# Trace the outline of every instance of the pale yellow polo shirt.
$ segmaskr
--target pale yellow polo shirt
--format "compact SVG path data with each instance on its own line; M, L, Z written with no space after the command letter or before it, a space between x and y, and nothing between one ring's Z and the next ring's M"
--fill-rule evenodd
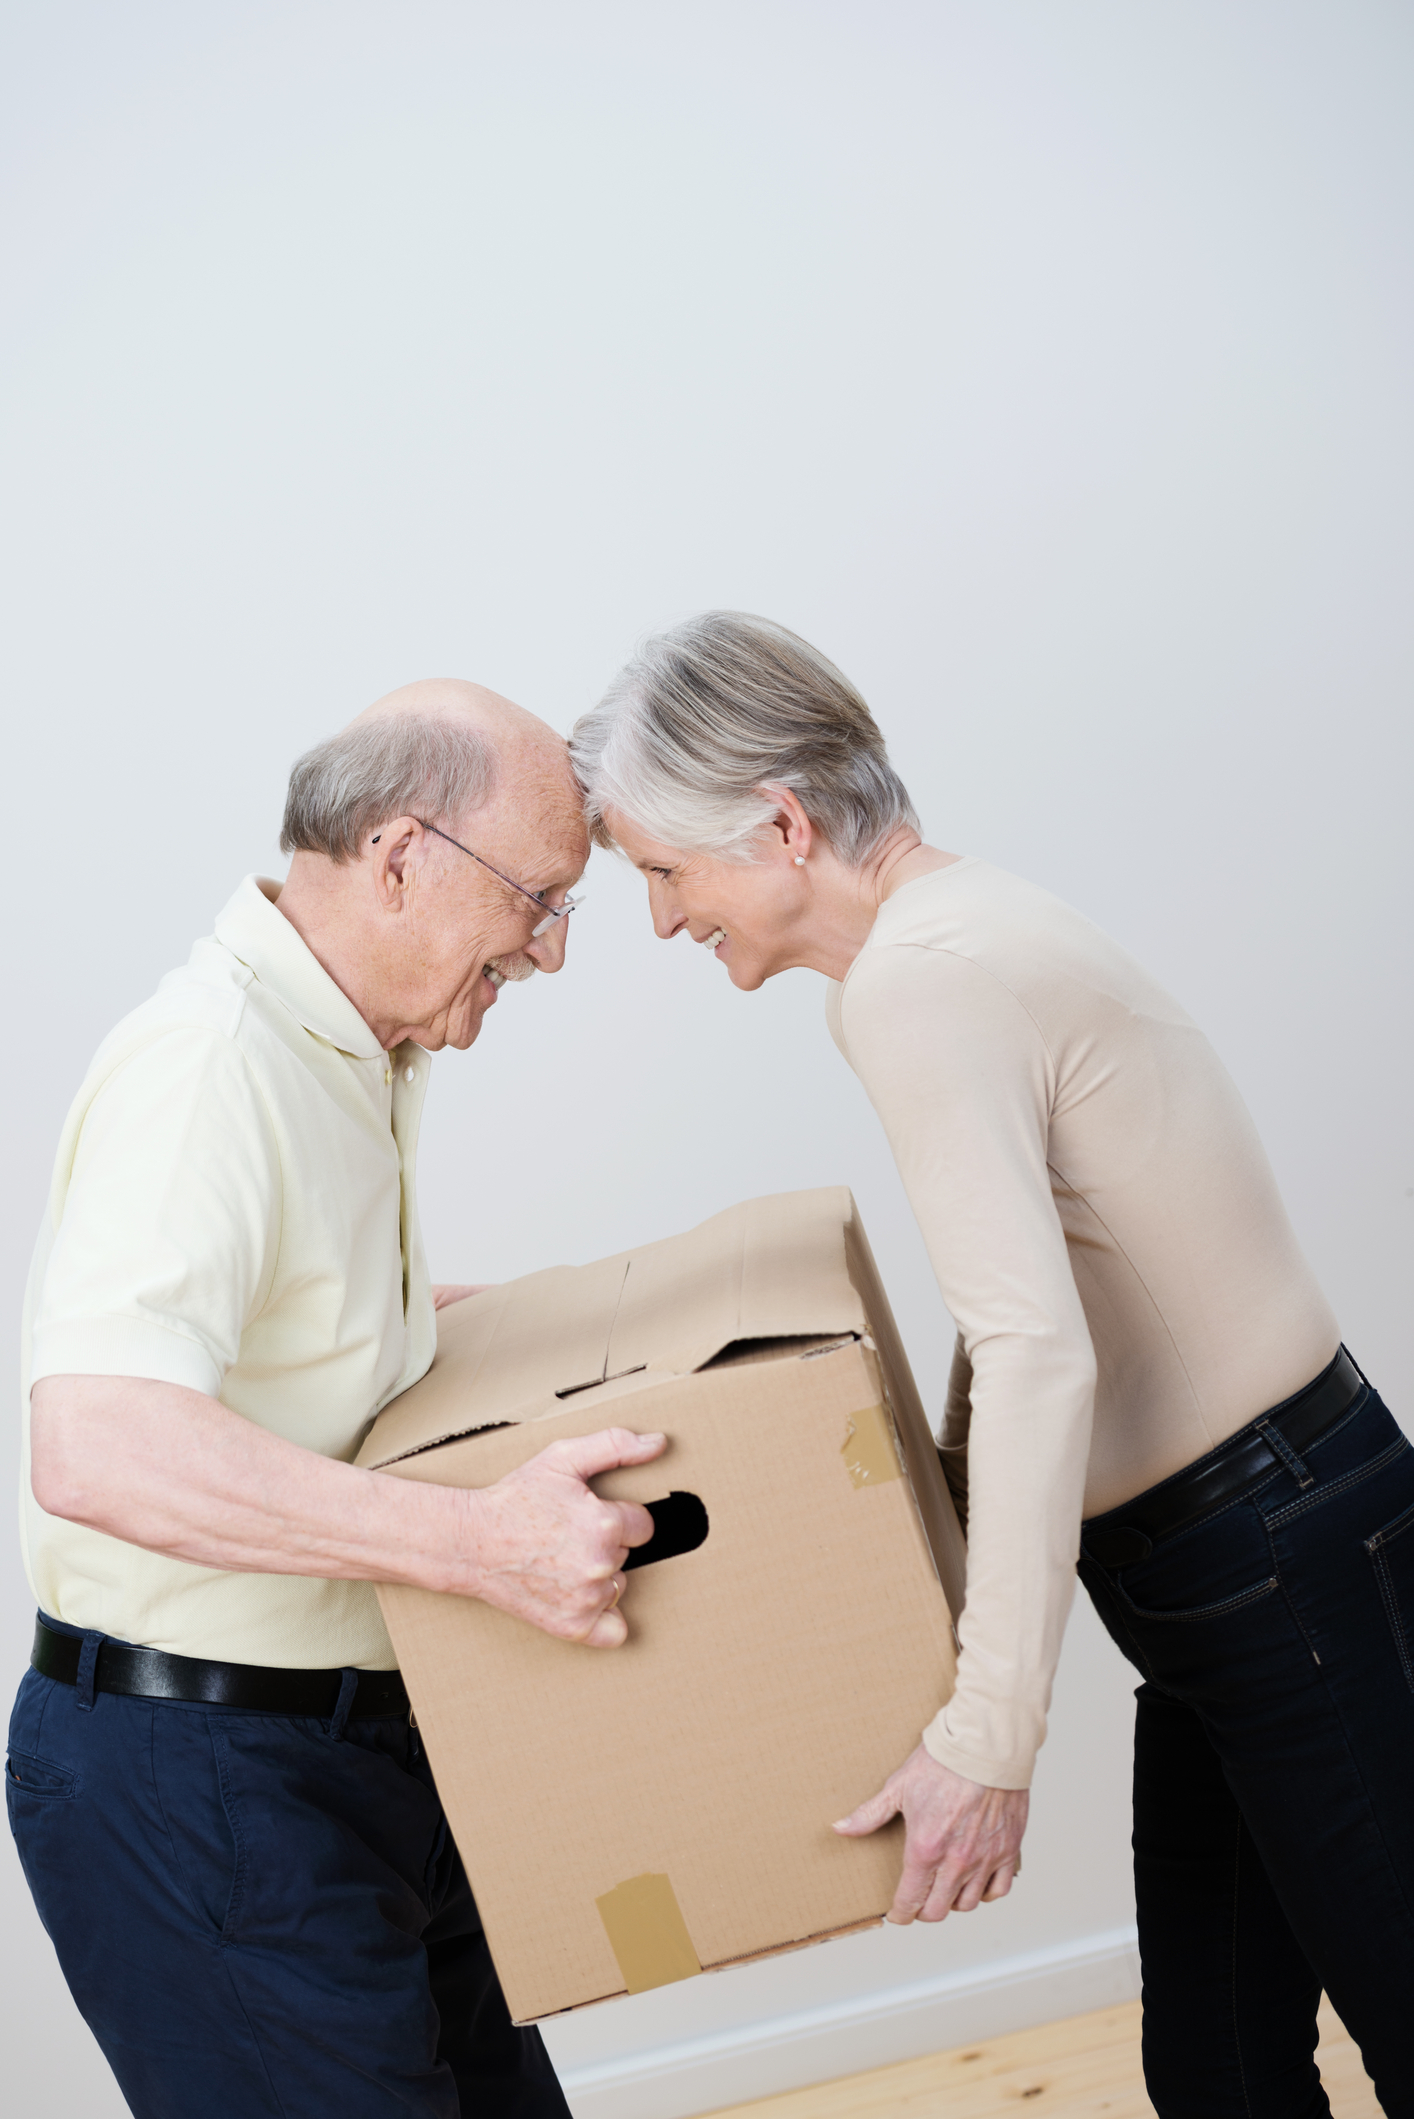
M428 1370L435 1348L435 1317L414 1202L415 1145L431 1059L411 1042L390 1055L275 906L280 885L248 877L190 956L102 1044L66 1120L27 1295L23 1349L24 1459L21 1524L27 1573L40 1607L59 1619L174 1653L240 1662L293 1667L396 1667L371 1583L218 1571L163 1557L43 1512L29 1491L30 1382L54 1373L152 1377L207 1394L270 1431L331 1458L350 1461L375 1413Z

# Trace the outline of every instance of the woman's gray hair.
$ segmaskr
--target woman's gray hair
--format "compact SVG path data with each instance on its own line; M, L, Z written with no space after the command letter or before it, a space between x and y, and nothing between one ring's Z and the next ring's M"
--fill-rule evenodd
M359 721L303 754L292 768L280 840L282 852L315 851L340 864L358 855L365 836L383 822L406 815L453 825L487 800L495 780L494 760L488 742L471 724L451 716L392 713Z
M571 757L586 794L586 817L599 844L612 843L605 813L615 811L651 837L680 850L741 862L753 858L753 844L772 814L770 788L793 789L814 826L842 862L857 868L900 826L919 827L908 793L888 760L885 742L862 696L834 665L804 640L766 618L713 610L645 640L594 708L579 719L570 738Z

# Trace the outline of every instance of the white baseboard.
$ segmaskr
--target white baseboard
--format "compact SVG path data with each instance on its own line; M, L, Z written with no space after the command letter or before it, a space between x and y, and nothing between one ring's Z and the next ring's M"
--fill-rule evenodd
M1081 1937L1065 1944L861 1996L855 2001L785 2015L564 2072L561 2079L576 2119L686 2119L739 2103L1135 1999L1140 1992L1136 1931L1131 1927Z

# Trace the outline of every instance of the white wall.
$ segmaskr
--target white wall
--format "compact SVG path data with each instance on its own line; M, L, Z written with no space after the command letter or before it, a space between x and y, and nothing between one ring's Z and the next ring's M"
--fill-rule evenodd
M1256 1111L1302 1234L1358 1352L1400 1410L1414 1405L1405 1290L1414 1189L1406 1072L1411 543L1409 11L1377 0L971 0L724 0L695 4L130 0L9 9L2 86L12 218L0 271L16 310L3 403L10 491L5 542L10 1145L2 1272L13 1323L60 1117L100 1034L186 951L243 872L269 869L289 761L382 690L422 673L478 676L565 727L646 627L710 604L766 611L813 638L862 684L937 841L1004 862L1080 904L1158 972L1213 1034ZM508 993L476 1050L438 1061L422 1157L433 1271L493 1279L679 1228L743 1195L842 1180L856 1188L930 1403L940 1405L948 1327L882 1140L823 1029L819 983L804 973L741 997L706 960L652 942L634 880L597 855L563 979ZM565 2064L603 2072L674 2041L746 2042L731 2096L850 2062L810 2037L753 2074L751 2038L815 2006L845 2022L908 1985L967 1994L1030 1964L1078 1962L1127 1921L1127 1673L1082 1611L1068 1641L1023 1880L1008 1903L929 1932L879 1933L592 2012L557 2033ZM54 2119L101 2119L121 2106L71 2009L7 1848L0 1946L10 2054ZM11 1554L0 1623L11 1678L24 1658L30 1602ZM698 2109L681 2085L655 2111Z

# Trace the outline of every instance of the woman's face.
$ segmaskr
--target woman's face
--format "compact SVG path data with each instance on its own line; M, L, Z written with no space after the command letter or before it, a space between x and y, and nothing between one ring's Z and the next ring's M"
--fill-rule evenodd
M667 940L685 932L700 945L710 947L738 989L752 991L777 972L809 960L799 953L808 914L808 886L796 861L790 827L783 819L763 832L751 862L727 862L711 856L683 852L651 838L612 811L605 819L616 842L645 877L656 934Z

